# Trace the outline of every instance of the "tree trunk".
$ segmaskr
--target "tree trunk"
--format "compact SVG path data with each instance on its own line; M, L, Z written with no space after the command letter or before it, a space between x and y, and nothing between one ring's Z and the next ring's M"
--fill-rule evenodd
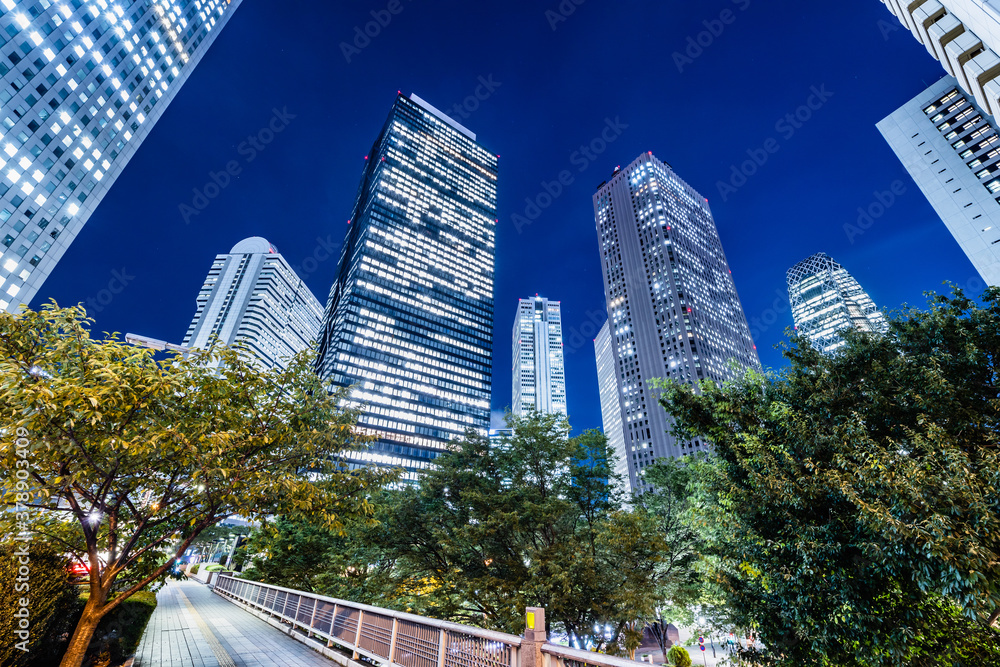
M93 590L85 606L79 622L75 629L66 652L63 657L59 667L79 667L82 663L95 631L103 615L101 611L107 596L107 592L101 591L95 596Z

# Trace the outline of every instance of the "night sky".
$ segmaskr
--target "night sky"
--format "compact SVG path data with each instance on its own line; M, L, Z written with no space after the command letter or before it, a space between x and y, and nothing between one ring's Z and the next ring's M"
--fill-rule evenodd
M493 407L510 404L511 331L517 298L539 294L562 302L569 415L575 430L602 425L592 340L606 315L591 195L615 168L650 150L709 200L764 367L779 368L784 360L775 348L791 325L784 271L810 254L824 250L850 270L881 308L924 304L923 291L940 290L945 279L981 291L976 272L878 132L874 124L943 75L943 69L877 0L854 0L837 11L826 4L784 0L631 1L467 2L404 0L336 3L247 0L237 11L32 302L33 308L53 297L63 306L93 299L97 331L134 332L180 344L195 311L195 298L214 257L249 235L265 236L294 266L325 305L343 236L367 153L398 92L414 93L446 112L461 104L461 121L500 157ZM180 209L233 159L242 172L187 223ZM512 219L566 169L574 180L529 224L517 229ZM295 117L253 160L242 142L268 125L275 111ZM859 235L844 229L896 182L901 195ZM779 147L733 192L732 171L771 140ZM389 21L360 50L352 42L374 13ZM600 155L573 154L599 137L609 123L617 128ZM128 283L116 296L106 291L118 272ZM778 123L798 111L809 120Z

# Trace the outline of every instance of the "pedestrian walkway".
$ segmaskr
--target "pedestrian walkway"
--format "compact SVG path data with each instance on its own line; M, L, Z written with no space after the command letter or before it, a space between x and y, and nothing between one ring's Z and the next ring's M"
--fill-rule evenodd
M140 643L133 666L139 667L332 667L334 663L281 631L213 593L206 585L190 581L169 581L157 594L157 605Z

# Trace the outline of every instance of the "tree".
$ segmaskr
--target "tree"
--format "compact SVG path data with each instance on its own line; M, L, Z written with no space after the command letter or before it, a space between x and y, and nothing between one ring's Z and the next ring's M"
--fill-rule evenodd
M990 288L981 308L956 290L954 297L933 296L929 312L908 309L893 319L885 336L845 331L846 348L827 357L796 337L784 353L792 365L781 374L752 374L724 388L703 382L698 391L667 382L661 401L683 435L698 434L714 442L714 464L705 476L717 502L713 509L719 562L715 573L726 594L726 604L740 625L757 628L774 664L991 665L1000 661L997 633L988 626L997 620L1000 596L1000 479L997 366L1000 343L1000 289Z
M666 600L664 591L680 590L673 580L689 576L677 562L667 568L664 554L669 549L654 515L642 508L624 510L614 491L613 464L606 440L599 432L589 431L571 439L565 417L533 413L525 417L508 416L513 433L497 445L472 430L437 457L418 485L372 493L373 520L348 521L342 534L320 533L312 526L275 523L276 533L256 537L253 548L267 556L257 561L252 575L267 577L273 583L290 586L295 582L325 594L514 633L522 632L525 606L543 606L549 626L560 628L577 641L624 654L633 655L642 625ZM614 628L610 640L604 634L606 624Z
M666 654L666 658L675 667L691 667L692 663L692 660L687 650L683 646L677 645L673 645Z
M32 530L89 567L89 597L61 665L78 667L98 622L131 595L161 578L202 532L233 513L256 520L272 513L309 514L318 522L336 529L343 514L366 511L365 490L379 472L347 472L338 456L365 443L353 430L356 414L340 407L344 394L330 394L312 370L308 353L290 359L287 370L260 370L231 348L158 360L151 350L124 344L114 336L93 340L83 308L60 309L51 303L40 312L0 315L0 407L4 432L18 439L3 450L4 463L19 474L2 482L2 503L17 511L0 513L6 534Z

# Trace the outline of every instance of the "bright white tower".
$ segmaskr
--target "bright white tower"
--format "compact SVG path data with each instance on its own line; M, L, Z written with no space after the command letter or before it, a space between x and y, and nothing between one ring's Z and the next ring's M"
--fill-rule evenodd
M315 344L321 326L323 307L286 261L268 241L260 237L251 237L236 244L229 253L217 255L197 299L197 310L182 344L186 346L207 348L214 336L225 345L242 344L256 361L266 368L284 367L287 358Z
M512 336L512 413L522 416L526 415L531 407L542 413L567 413L565 373L561 321L561 306L559 302L537 297L519 300Z

